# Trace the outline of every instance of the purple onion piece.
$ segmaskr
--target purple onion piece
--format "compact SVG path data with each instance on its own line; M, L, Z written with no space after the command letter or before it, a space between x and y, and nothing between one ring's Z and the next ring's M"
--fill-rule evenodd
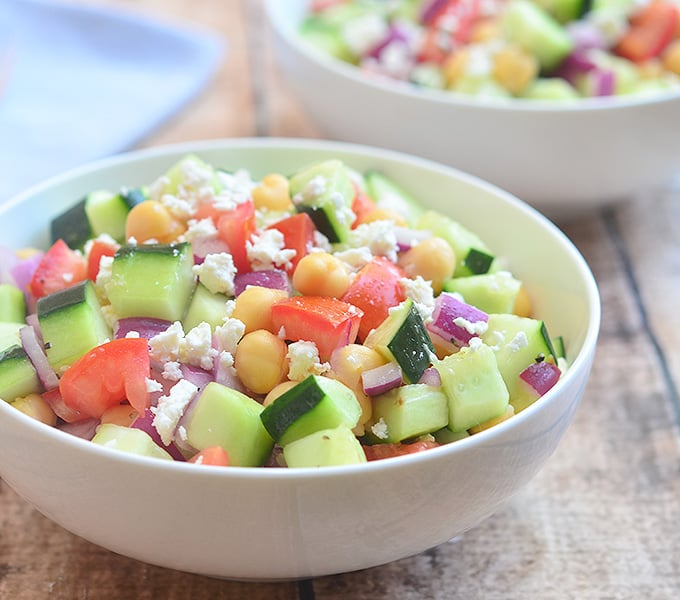
M38 377L46 390L50 390L58 387L59 381L56 373L49 363L41 341L32 326L26 325L19 330L22 346L25 352L36 371Z
M18 262L10 268L10 273L17 287L18 287L25 293L29 293L28 286L37 268L43 257L44 253L40 252Z
M147 433L155 443L168 452L173 459L180 461L185 461L186 459L172 441L169 445L164 444L160 437L160 435L153 424L154 416L150 409L146 409L143 415L138 416L129 427L139 429Z
M184 380L185 379L196 386L200 390L204 389L209 383L215 380L214 374L199 367L182 363L180 367Z
M82 420L71 423L63 423L58 425L57 428L65 432L85 440L91 441L95 434L96 430L100 423L100 420L96 418L91 418Z
M561 375L561 370L555 365L545 360L530 365L520 373L519 377L531 387L540 397L544 394L556 384Z
M141 338L150 339L156 335L165 331L172 325L170 321L160 319L145 317L126 317L118 320L114 332L115 339L126 337L129 332L137 332Z
M365 55L375 59L379 59L383 51L391 44L396 42L407 43L409 39L409 35L404 29L392 24L389 29L387 34L383 40L382 40L368 52Z
M421 23L426 25L433 21L439 12L446 4L449 0L429 0L424 2L421 8L420 19Z
M207 254L214 254L226 252L229 252L229 247L223 240L218 237L213 237L211 238L198 238L192 241L192 249L194 256L194 260L196 264L202 264Z
M590 80L590 85L591 95L597 97L614 95L615 89L616 77L613 70L596 68L590 71L587 76Z
M577 84L579 78L593 69L598 67L591 57L588 51L582 49L574 51L565 58L553 75L564 79L573 85Z
M573 43L575 51L590 49L607 49L607 43L601 31L592 21L586 20L579 20L568 23L564 28Z
M290 295L290 281L286 272L278 269L272 269L270 270L254 271L243 273L237 273L234 279L235 296L239 295L245 290L247 286L257 286L286 291Z
M397 242L398 250L401 252L407 251L421 242L432 237L431 232L426 230L417 230L404 227L394 227L394 231Z
M384 393L401 385L403 378L401 366L394 362L389 362L378 367L361 372L361 377L363 389L367 395L372 396Z
M0 284L10 284L15 285L17 284L11 273L12 268L18 264L19 260L14 251L4 246L0 245Z
M423 373L418 383L424 384L436 387L438 387L442 385L441 375L437 369L433 367L428 367Z
M443 291L435 300L435 306L432 316L432 320L425 325L429 331L460 346L469 344L470 339L480 334L475 329L484 329L483 323L488 322L488 315L475 307L459 300L455 295Z

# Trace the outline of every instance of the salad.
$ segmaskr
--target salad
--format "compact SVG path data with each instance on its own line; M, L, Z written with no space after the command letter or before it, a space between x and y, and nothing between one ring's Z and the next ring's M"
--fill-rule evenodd
M480 97L509 97L548 100L572 100L578 98L652 93L680 87L680 3L676 0L313 0L300 29L300 36L320 51L357 66L367 74L405 82L422 88L439 89Z
M51 221L52 246L44 250L3 248L0 257L0 397L19 410L51 426L111 448L161 459L227 466L308 467L360 463L424 450L466 438L509 418L533 403L558 381L567 366L561 337L550 337L544 322L531 317L531 300L525 288L486 242L454 219L427 209L392 179L377 171L359 172L334 159L305 166L289 176L273 172L257 181L245 170L225 171L189 154L145 187L93 191Z

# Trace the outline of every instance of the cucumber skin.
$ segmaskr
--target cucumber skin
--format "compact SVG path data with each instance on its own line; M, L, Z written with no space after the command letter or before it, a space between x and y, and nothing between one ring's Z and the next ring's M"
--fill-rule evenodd
M6 349L0 353L0 399L11 403L17 398L42 391L42 387L36 371L27 355L21 346L17 344Z
M287 444L283 449L283 454L288 468L320 467L367 463L365 453L359 441L351 430L345 426L338 426L337 428L321 430Z

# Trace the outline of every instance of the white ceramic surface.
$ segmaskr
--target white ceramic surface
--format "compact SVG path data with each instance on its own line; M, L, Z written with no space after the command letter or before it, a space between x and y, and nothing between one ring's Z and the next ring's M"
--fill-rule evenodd
M491 429L451 445L418 454L364 465L321 469L225 469L173 463L129 455L77 439L29 418L0 401L0 476L39 511L73 533L116 552L153 564L207 575L239 579L283 579L316 576L365 568L424 551L468 530L493 513L533 477L555 449L579 403L593 359L600 320L599 297L594 279L581 255L556 227L528 206L492 186L443 166L391 152L346 144L305 140L254 139L218 141L151 149L94 163L52 180L0 207L0 239L11 248L47 244L49 219L93 189L148 183L185 153L193 151L215 165L231 169L245 167L259 177L273 169L286 173L316 160L337 156L358 170L381 169L434 208L445 211L478 232L508 262L535 298L536 315L544 319L553 335L563 335L572 366L556 386L526 411Z
M276 56L292 90L326 135L336 139L391 148L442 162L486 179L530 203L552 218L567 218L628 199L639 192L664 185L680 172L680 144L677 139L680 122L680 90L646 97L585 99L572 105L550 102L492 99L486 101L435 90L420 90L402 83L368 77L351 65L343 63L310 48L298 37L297 28L305 12L306 0L266 0L267 13L275 34Z

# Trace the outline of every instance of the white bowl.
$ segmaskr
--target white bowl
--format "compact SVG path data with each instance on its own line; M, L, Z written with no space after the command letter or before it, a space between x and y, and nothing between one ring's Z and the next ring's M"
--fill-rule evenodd
M513 193L553 218L572 217L596 208L625 200L643 190L664 185L680 172L680 145L677 138L677 125L680 121L680 90L646 96L584 99L571 103L509 99L482 100L444 91L417 89L404 83L370 77L351 65L332 58L309 46L298 36L298 27L304 16L308 0L266 0L267 13L275 35L276 49L275 54L292 90L326 135L336 139L385 147L433 159L479 176Z
M587 263L562 232L533 209L495 187L444 166L392 152L347 144L306 140L248 139L197 143L150 149L100 161L46 182L0 207L0 237L7 246L48 245L48 220L93 189L147 184L187 152L194 152L216 166L250 169L258 178L273 169L287 173L316 160L337 157L358 170L381 169L429 205L450 214L479 233L526 284L535 301L536 315L546 321L550 331L563 336L572 366L554 388L522 413L491 429L455 443L418 454L354 466L312 469L211 468L134 456L93 444L39 423L0 401L0 476L39 511L73 533L120 554L165 567L212 576L249 580L303 578L366 568L418 553L468 530L493 513L533 477L555 449L577 409L592 364L600 320L599 295Z

